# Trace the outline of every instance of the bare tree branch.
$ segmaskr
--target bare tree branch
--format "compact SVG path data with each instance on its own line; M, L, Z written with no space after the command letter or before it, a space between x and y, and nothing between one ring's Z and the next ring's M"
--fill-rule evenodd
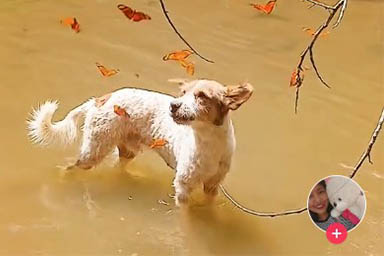
M357 172L364 162L367 157L370 163L372 164L370 153L378 135L383 125L384 119L384 108L383 108L380 119L379 120L375 130L374 131L371 137L370 141L366 150L363 154L358 162L354 168L353 172L351 173L350 178L352 178L355 176Z
M175 27L168 14L168 12L165 7L163 0L160 0L161 7L164 14L168 22L171 26L175 32L184 43L198 56L204 60L211 63L214 63L214 61L208 59L199 54L184 38L178 31L176 27Z
M220 185L220 188L225 197L236 207L242 211L246 213L260 217L276 217L288 215L299 214L309 209L303 208L295 210L289 210L281 212L261 212L245 207L235 200L226 190L223 185ZM370 163L372 163L370 160L370 153L375 142L383 125L384 121L384 109L383 107L382 112L376 127L372 135L366 151L365 151L360 159L356 165L350 177L352 179L355 175L366 159L368 158Z
M300 60L296 68L297 78L303 75L300 73L303 72L303 67L302 67L304 60L308 53L310 54L310 60L318 78L326 87L331 88L325 81L320 74L315 63L313 55L313 48L317 40L323 31L327 28L337 12L341 9L337 20L333 26L333 28L337 27L340 23L344 15L348 0L339 0L334 6L330 6L325 4L318 1L310 0L305 0L313 5L311 6L316 6L321 7L328 11L329 11L329 15L327 19L317 30L314 34L312 39L307 47L300 56ZM297 113L299 92L300 88L302 84L302 81L296 81L295 109L295 113Z
M333 26L333 28L335 28L340 24L343 17L344 17L344 13L346 9L347 5L347 0L341 1L343 0L339 1L339 3L342 2L342 7L340 11L339 16L336 22Z

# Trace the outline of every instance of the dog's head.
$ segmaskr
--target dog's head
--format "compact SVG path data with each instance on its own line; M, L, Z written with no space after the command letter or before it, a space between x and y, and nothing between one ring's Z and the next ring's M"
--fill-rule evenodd
M253 87L248 83L232 86L225 86L213 80L194 80L189 82L177 80L180 85L180 95L170 103L170 114L175 122L179 124L188 124L193 121L199 121L208 122L218 126L223 124L224 119L230 110L236 110L245 102L249 99L253 91Z

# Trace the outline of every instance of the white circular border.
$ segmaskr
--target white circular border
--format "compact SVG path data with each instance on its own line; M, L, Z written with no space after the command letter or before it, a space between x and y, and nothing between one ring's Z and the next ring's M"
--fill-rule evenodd
M361 224L364 219L366 212L367 206L367 202L364 190L361 187L357 182L349 177L342 175L331 175L321 179L314 184L311 189L308 195L307 202L307 209L308 215L314 226L315 226L319 229L324 232L326 232L326 230L324 230L317 225L316 224L313 220L310 214L309 209L309 198L312 191L317 184L323 180L325 181L328 178L332 177L339 176L352 181L356 185L359 187L359 188L363 193L364 198L365 202L365 206L364 210L363 215L359 222L356 226L349 230L347 231L350 232L356 228Z

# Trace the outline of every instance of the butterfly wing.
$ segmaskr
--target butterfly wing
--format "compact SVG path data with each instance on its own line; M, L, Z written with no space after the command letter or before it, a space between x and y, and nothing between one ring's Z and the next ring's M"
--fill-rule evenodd
M251 6L252 6L256 9L260 11L264 11L264 6L257 4L251 4Z
M72 18L64 18L66 19L62 19L60 22L64 25L71 25L71 27L74 22L74 19Z
M252 6L256 9L263 12L267 14L270 14L273 10L275 6L276 2L276 0L273 0L269 1L266 5L254 4L249 4Z
M73 24L72 22L71 27L76 33L80 32L80 25L75 17L74 19L73 17Z
M157 148L165 146L168 142L167 140L163 139L155 139L154 141L153 139L151 146L150 144L150 148Z
M269 1L264 7L263 10L266 14L270 14L273 10L275 6L276 2L276 0L271 0L273 1Z
M138 22L142 20L150 20L151 18L150 16L142 12L140 12L134 11L134 13L132 17L132 20L136 22Z
M102 74L103 76L107 76L108 77L113 75L119 72L119 70L117 69L112 69L110 70L108 69L104 66L99 63L96 63L96 65L99 70Z
M96 63L96 65L99 70L103 76L107 76L108 72L108 71L104 66L99 63Z
M114 106L114 112L119 116L125 117L129 117L128 113L124 110L126 109L119 107L121 106L115 105Z
M175 56L178 60L185 59L191 55L192 54L194 53L190 50L183 50L178 52L177 53L176 51Z
M59 22L61 22L61 24L66 25L72 26L71 27L74 31L78 33L79 31L80 33L80 25L77 20L76 18L69 18L71 17L63 19Z
M186 70L189 75L193 75L194 73L195 67L194 69L194 65L195 64L191 63L187 65Z
M190 75L193 75L194 73L194 64L191 62L189 62L185 60L179 60L180 63L182 67L186 68L186 72Z
M131 8L123 4L120 4L117 6L119 10L123 12L123 13L127 18L132 19L134 15L135 11Z
M177 56L177 52L172 52L174 53L170 53L164 56L163 55L163 59L164 61L171 60L179 60L179 58Z
M183 51L173 52L164 56L163 59L164 60L179 60L177 61L183 60L190 56L193 52L189 50L181 50Z
M107 70L107 72L106 76L109 76L107 77L114 75L118 73L120 71L117 69L118 70L114 69L110 69L112 70Z

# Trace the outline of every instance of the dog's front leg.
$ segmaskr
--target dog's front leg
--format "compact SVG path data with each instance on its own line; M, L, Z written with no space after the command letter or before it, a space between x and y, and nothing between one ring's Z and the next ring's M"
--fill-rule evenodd
M173 185L175 189L175 202L178 207L187 203L188 203L189 197L193 189L199 184L200 180L199 171L196 163L192 163L186 160L187 161L180 161L176 168L176 175L174 180Z
M175 189L175 204L178 206L180 206L188 203L190 192L191 194L192 189L190 185L187 177L186 177L178 171L177 170L176 176L173 182L173 185Z
M205 185L203 187L205 194L210 198L208 199L213 199L218 193L218 188L220 184L224 179L227 173L229 172L231 163L231 158L229 157L219 162L218 169L216 173L205 181L203 185Z

